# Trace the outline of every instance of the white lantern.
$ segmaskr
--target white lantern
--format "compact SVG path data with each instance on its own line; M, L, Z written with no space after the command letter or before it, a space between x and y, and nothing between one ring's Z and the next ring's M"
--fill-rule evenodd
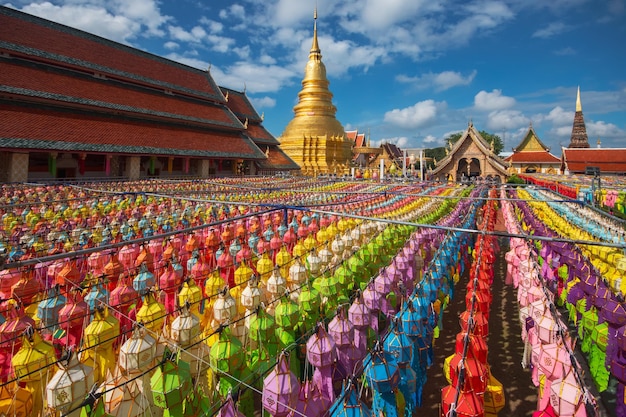
M342 239L344 243L345 249L348 250L352 249L354 242L350 229L343 234Z
M322 267L326 267L330 264L332 260L333 254L325 245L319 252L319 256L321 264Z
M143 390L150 387L145 387L143 379L132 379L131 377L123 375L119 375L114 378L107 378L107 382L104 385L105 412L115 416L134 417L143 415L150 405L149 398Z
M257 308L260 303L261 297L261 292L258 286L258 282L256 276L253 276L248 282L248 284L241 293L240 300L241 305L248 310L253 310Z
M82 402L91 389L94 383L94 377L93 368L89 366L79 362L75 354L70 352L70 357L66 365L59 363L59 370L55 373L46 386L46 398L48 407L60 412L65 413L78 407Z
M268 292L272 294L274 298L278 295L283 295L285 291L286 287L286 282L280 273L279 269L275 268L272 274L268 279L266 286Z
M132 336L120 347L118 366L125 372L141 372L150 368L153 364L154 359L157 355L157 341L151 336L141 327L137 327L133 332Z
M333 253L334 254L338 256L342 256L345 249L345 245L344 240L340 239L339 235L336 235L335 238L331 244L331 249Z
M297 257L294 262L289 269L289 284L294 290L305 282L307 278L307 272L305 267L300 261Z
M170 338L181 347L185 347L195 342L200 334L200 323L198 318L193 314L191 314L188 307L184 306L179 316L175 318L171 325Z
M314 277L318 275L321 269L321 265L322 265L321 259L314 250L312 250L307 257L307 266L308 264L310 274Z
M225 324L236 316L237 310L236 302L229 292L227 286L218 294L218 298L215 302L213 307L214 319L220 324Z

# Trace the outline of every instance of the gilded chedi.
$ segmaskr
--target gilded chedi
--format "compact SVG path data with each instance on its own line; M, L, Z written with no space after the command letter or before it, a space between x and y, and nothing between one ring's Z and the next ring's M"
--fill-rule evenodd
M329 82L326 76L326 68L322 61L322 56L317 37L317 17L315 14L313 41L306 67L298 102L294 107L294 117L287 126L279 139L281 149L300 166L302 174L313 175L330 173L343 174L348 173L352 156L352 142L347 138L343 127L335 116L337 108L332 104L332 94L329 89Z

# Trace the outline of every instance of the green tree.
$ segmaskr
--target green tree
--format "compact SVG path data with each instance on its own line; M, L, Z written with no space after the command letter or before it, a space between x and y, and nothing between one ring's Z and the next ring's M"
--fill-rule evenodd
M504 143L503 143L501 138L497 135L489 133L483 130L482 129L479 133L485 141L491 145L493 143L494 152L497 156L502 151L504 147ZM450 135L445 139L446 146L450 143L453 145L461 138L462 132L458 132Z

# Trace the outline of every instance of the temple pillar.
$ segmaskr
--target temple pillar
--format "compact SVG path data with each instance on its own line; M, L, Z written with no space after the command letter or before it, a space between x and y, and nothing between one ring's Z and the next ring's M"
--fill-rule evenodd
M203 159L199 161L199 176L203 178L208 178L209 176L210 161L207 159Z
M135 180L140 178L141 170L141 156L127 156L126 172L126 176L131 180Z
M29 158L29 154L27 153L9 152L8 171L8 175L7 182L28 182Z

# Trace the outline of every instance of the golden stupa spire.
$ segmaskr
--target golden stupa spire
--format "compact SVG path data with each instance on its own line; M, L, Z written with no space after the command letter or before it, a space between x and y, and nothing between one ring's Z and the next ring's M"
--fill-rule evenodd
M578 86L576 104L576 112L582 112L582 107L580 95L580 86Z
M317 5L314 10L314 28L312 46L310 52L309 59L311 60L312 59L321 60L321 51L319 47L318 41L317 30Z
M346 139L345 130L335 116L337 110L332 101L333 96L330 90L325 67L318 41L317 26L317 7L314 11L314 27L312 45L304 71L304 76L302 80L302 88L298 94L298 102L294 107L294 117L285 128L279 140L281 144L281 149L301 167L303 173L308 174L331 173L332 162L352 159L352 141Z

